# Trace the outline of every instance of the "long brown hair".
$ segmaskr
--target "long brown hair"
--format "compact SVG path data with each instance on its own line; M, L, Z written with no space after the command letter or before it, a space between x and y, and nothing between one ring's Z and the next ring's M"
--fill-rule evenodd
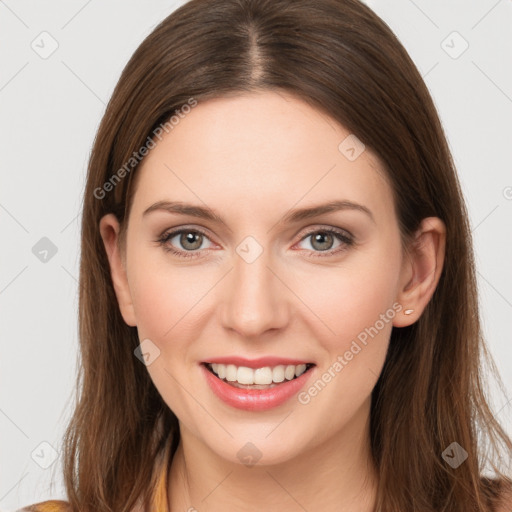
M64 439L64 475L71 510L128 512L140 500L148 505L154 484L153 465L171 436L173 455L180 440L177 418L159 395L144 365L133 355L140 342L136 328L126 325L120 313L99 228L100 218L111 211L117 216L125 233L138 163L129 159L155 135L155 130L188 103L254 91L271 90L292 93L342 124L380 157L392 187L402 238L408 242L424 217L441 217L447 228L445 264L438 286L422 316L412 326L392 329L388 357L372 395L371 422L371 449L379 477L377 508L384 512L494 511L501 484L512 484L501 468L500 452L507 460L512 452L512 442L490 411L482 373L486 362L499 380L481 334L471 235L466 207L445 136L430 94L413 62L388 26L359 0L192 0L169 15L142 43L124 69L99 128L90 159L83 206L79 299L80 366L77 381L76 407ZM467 460L455 469L445 462L441 454L455 441L469 454ZM494 479L482 478L485 468L492 469Z

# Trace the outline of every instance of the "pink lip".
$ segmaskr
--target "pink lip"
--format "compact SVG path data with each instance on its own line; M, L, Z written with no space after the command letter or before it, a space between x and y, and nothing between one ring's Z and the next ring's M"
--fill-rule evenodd
M280 365L296 365L314 363L311 361L304 361L296 359L282 358L272 356L262 357L251 360L235 356L228 356L226 357L221 357L208 359L205 363L232 364L239 367L242 366L255 369L266 367L274 367Z
M295 379L278 384L275 387L266 389L246 389L233 387L225 382L209 371L205 364L201 364L200 366L210 388L223 402L233 407L249 411L264 411L279 406L296 394L303 388L313 372L314 367L306 371L302 375Z

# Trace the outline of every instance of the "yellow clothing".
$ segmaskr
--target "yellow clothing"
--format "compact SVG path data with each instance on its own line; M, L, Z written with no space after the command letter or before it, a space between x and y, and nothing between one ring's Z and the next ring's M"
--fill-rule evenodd
M69 508L68 502L59 500L50 500L25 507L17 512L68 512Z
M168 510L168 498L167 494L168 478L168 473L167 469L170 453L171 444L169 441L159 462L157 462L155 471L159 474L151 507L151 510L163 512ZM50 500L31 505L18 510L17 512L70 512L69 503L61 500Z

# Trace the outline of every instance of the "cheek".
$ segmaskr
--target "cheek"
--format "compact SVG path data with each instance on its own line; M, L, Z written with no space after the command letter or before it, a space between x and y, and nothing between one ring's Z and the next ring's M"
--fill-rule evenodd
M372 291L356 299L349 293L336 294L337 302L328 302L326 297L325 307L330 307L331 319L328 326L336 333L334 335L320 326L316 335L318 353L322 355L315 379L297 396L298 402L304 405L311 431L326 432L330 429L325 430L325 411L329 411L329 422L333 425L348 425L351 420L369 399L381 372L386 358L392 326L392 321L396 311L386 299L387 289L382 287L383 296L374 288L368 288Z
M387 242L374 245L373 249L346 259L338 268L325 269L324 278L319 274L302 275L300 293L309 309L315 313L309 327L317 341L321 362L316 379L300 398L303 404L311 403L313 408L331 409L332 418L343 424L370 395L377 381L385 361L394 317L399 314L400 306L395 300L400 269L400 247L398 241L392 244L393 237L389 237Z
M391 331L391 320L397 314L394 306L400 269L400 256L395 243L377 244L370 250L353 254L337 266L318 268L313 272L304 271L299 277L294 278L296 292L308 309L314 313L311 317L317 326L316 333L323 340L330 352L334 350L346 350L351 341L376 324L379 331L383 330L386 338ZM365 338L363 333L359 339ZM383 321L381 315L385 317Z
M177 269L172 272L160 266L156 267L146 264L131 275L131 293L140 337L154 339L157 344L163 344L164 340L172 338L180 339L172 335L179 331L182 336L187 328L194 328L187 320L193 316L192 308L199 302L204 292L197 275L193 275L185 271Z
M140 340L149 339L157 346L163 356L158 365L152 365L147 369L153 369L164 362L167 368L179 363L179 371L190 365L194 366L198 355L193 351L198 339L203 319L213 311L210 293L219 279L208 265L181 265L172 261L165 253L153 250L149 251L133 251L128 270L128 277L139 337Z
M181 419L192 418L193 407L186 389L191 390L190 384L183 386L189 377L187 362L191 359L190 345L197 336L197 314L200 309L201 299L211 285L207 280L207 276L203 279L184 268L172 268L170 264L161 261L154 263L149 256L144 263L130 273L130 285L137 324L138 335L140 340L148 339L158 347L159 355L147 369L153 383L168 406Z

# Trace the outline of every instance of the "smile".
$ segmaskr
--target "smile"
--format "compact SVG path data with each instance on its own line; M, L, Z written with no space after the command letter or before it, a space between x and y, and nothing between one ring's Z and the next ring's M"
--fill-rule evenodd
M236 408L251 411L261 411L273 408L283 404L302 389L311 376L315 365L311 363L295 365L279 365L271 367L252 368L230 364L210 363L204 363L200 365L209 387L220 400L229 405Z

